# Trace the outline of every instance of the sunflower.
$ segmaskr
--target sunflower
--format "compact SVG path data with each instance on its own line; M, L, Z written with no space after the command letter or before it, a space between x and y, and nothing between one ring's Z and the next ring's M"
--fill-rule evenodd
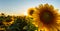
M14 18L12 16L9 20L3 21L3 23L5 26L9 26L14 23ZM10 20L11 20L11 21L10 22Z
M45 31L57 31L60 30L60 24L59 24L60 22L59 21L60 21L59 17L60 18L58 11L56 9L54 9L54 7L52 5L44 4L44 5L41 4L41 5L40 4L38 8L36 8L36 10L32 16L34 19L33 23L34 25L37 25L38 28L38 31L40 31L40 30L45 30ZM59 22L59 23L58 22Z
M33 8L29 8L28 11L28 15L31 16L33 15L35 10L37 9Z

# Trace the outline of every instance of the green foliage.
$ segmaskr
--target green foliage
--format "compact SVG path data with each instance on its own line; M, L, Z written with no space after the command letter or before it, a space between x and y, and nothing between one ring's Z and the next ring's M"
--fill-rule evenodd
M15 22L10 26L11 30L15 31L13 30L18 31L16 30L20 31L23 31L23 27L27 25L26 21L22 20L24 19L19 17L17 18L16 18Z
M9 23L10 21L11 23L11 18L12 16L7 15L9 16L5 16L3 13L0 17L0 28L5 28L5 31L33 31L37 30L37 27L36 27L32 24L33 18L25 16L16 16L12 17L14 18L14 23L9 26L5 26L3 23L4 21ZM3 17L3 15L4 15L4 16Z
M9 27L10 30L13 31L33 31L37 29L31 22L27 22L28 20L22 17L17 17L19 18L16 18L15 22L13 22L15 23L10 26ZM30 20L29 17L28 19Z

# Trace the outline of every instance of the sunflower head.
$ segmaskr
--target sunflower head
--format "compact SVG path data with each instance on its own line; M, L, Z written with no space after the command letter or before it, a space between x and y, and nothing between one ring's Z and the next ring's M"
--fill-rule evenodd
M35 9L33 8L29 8L28 11L28 15L32 16L34 13Z
M10 20L6 19L6 22L4 19L3 23L5 26L9 26L14 23L14 18L12 17L10 18L8 19Z
M55 30L60 28L58 28L59 27L59 24L57 23L58 17L60 17L58 14L57 10L54 9L54 7L52 5L48 5L48 4L43 5L41 4L41 5L40 4L38 8L35 9L39 9L35 11L35 14L33 16L36 25L37 24L39 28L40 27L40 23L42 23L43 24L43 27L45 27L50 30L52 29L52 30ZM60 19L59 19L60 20ZM53 26L54 26L54 27ZM53 29L52 28L53 28Z

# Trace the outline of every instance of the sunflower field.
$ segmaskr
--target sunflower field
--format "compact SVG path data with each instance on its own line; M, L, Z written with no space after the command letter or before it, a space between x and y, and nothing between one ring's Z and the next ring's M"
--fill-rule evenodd
M15 16L7 15L7 16L3 13L0 14L0 31L60 31L60 13L57 12L59 11L55 9L52 5L46 4L42 4L37 7L31 8L28 9L28 13L27 14L29 15L25 16L27 15L19 16Z

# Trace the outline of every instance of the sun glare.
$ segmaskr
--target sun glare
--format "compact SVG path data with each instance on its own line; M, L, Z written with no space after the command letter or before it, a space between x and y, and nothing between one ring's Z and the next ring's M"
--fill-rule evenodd
M23 12L25 13L23 14L27 16L27 12Z

